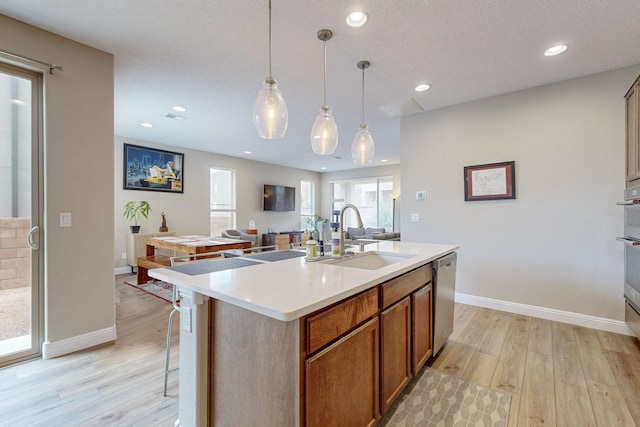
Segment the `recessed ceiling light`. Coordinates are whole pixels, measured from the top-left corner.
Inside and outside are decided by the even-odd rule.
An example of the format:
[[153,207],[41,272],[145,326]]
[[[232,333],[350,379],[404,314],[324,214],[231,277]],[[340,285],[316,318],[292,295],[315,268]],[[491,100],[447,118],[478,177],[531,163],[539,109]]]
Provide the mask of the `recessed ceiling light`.
[[363,26],[366,22],[368,17],[366,13],[358,11],[349,14],[346,19],[347,24],[352,27],[359,27]]
[[153,126],[153,124],[148,122],[145,122],[141,123],[141,126],[147,128],[152,128]]
[[388,161],[387,159],[382,159],[381,162],[384,163]]
[[319,169],[323,170],[326,170],[326,167],[322,167]]
[[544,53],[545,56],[554,56],[559,54],[562,53],[567,50],[567,45],[556,45],[546,50]]
[[420,84],[415,87],[415,91],[420,92],[426,91],[426,90],[430,89],[431,86],[428,84]]
[[15,99],[10,99],[10,103],[21,106],[26,106],[27,104],[26,102],[19,99],[17,99],[13,98]]
[[245,149],[244,154],[250,154],[253,152],[246,150]]
[[185,112],[186,110],[186,108],[181,106],[174,106],[173,109],[174,111],[181,112]]

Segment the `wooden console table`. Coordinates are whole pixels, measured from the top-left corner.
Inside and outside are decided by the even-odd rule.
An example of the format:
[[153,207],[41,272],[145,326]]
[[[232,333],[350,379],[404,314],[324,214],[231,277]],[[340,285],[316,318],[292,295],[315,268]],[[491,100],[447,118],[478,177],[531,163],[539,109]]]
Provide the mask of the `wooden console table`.
[[262,234],[262,246],[271,246],[276,245],[278,250],[283,250],[289,248],[290,244],[294,243],[298,243],[305,242],[309,239],[309,233],[299,232],[301,233],[279,233],[281,234],[272,233]]

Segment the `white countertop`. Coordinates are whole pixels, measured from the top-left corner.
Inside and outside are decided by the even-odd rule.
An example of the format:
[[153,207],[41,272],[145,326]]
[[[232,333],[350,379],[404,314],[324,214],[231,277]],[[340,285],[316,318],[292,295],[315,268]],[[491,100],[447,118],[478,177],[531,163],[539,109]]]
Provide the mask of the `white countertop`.
[[[174,284],[180,288],[189,290],[283,321],[294,320],[348,297],[443,256],[458,249],[457,245],[434,244],[391,241],[381,241],[377,243],[364,245],[364,252],[373,251],[414,255],[396,263],[374,270],[369,270],[336,265],[320,262],[306,262],[303,257],[272,262],[266,262],[245,267],[198,275],[189,275],[173,271],[169,268],[149,269],[149,276]],[[360,247],[356,246],[348,249],[358,253]]]

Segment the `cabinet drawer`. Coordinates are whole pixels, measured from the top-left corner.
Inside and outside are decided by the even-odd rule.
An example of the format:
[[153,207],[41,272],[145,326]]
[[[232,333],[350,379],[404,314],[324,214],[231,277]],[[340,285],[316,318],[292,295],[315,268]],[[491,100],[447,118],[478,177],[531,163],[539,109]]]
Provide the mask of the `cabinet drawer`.
[[306,346],[307,354],[311,354],[333,340],[347,332],[368,318],[377,314],[378,308],[378,291],[376,286],[374,288],[352,297],[336,305],[306,319],[307,344]]
[[432,267],[430,263],[385,283],[381,287],[382,308],[385,308],[413,292],[428,283],[432,280]]

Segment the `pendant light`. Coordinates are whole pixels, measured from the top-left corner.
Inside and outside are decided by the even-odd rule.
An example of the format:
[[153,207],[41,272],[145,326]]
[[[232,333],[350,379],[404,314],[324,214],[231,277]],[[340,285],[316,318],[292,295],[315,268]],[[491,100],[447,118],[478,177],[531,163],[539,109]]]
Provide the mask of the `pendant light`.
[[327,29],[323,29],[317,32],[318,39],[324,42],[324,104],[314,122],[311,132],[311,145],[314,153],[320,155],[329,155],[335,152],[338,142],[338,131],[335,119],[331,113],[331,109],[327,106],[326,97],[326,42],[332,38],[332,31]]
[[359,61],[357,64],[357,68],[362,70],[362,122],[358,131],[353,140],[351,152],[354,163],[362,165],[370,163],[374,157],[375,147],[373,139],[365,122],[364,109],[364,70],[370,66],[369,61]]
[[263,83],[263,87],[259,92],[253,107],[253,119],[255,127],[259,137],[263,139],[279,139],[283,138],[286,132],[288,124],[288,111],[282,93],[278,88],[276,80],[272,77],[271,68],[271,0],[269,0],[269,72],[268,76]]

